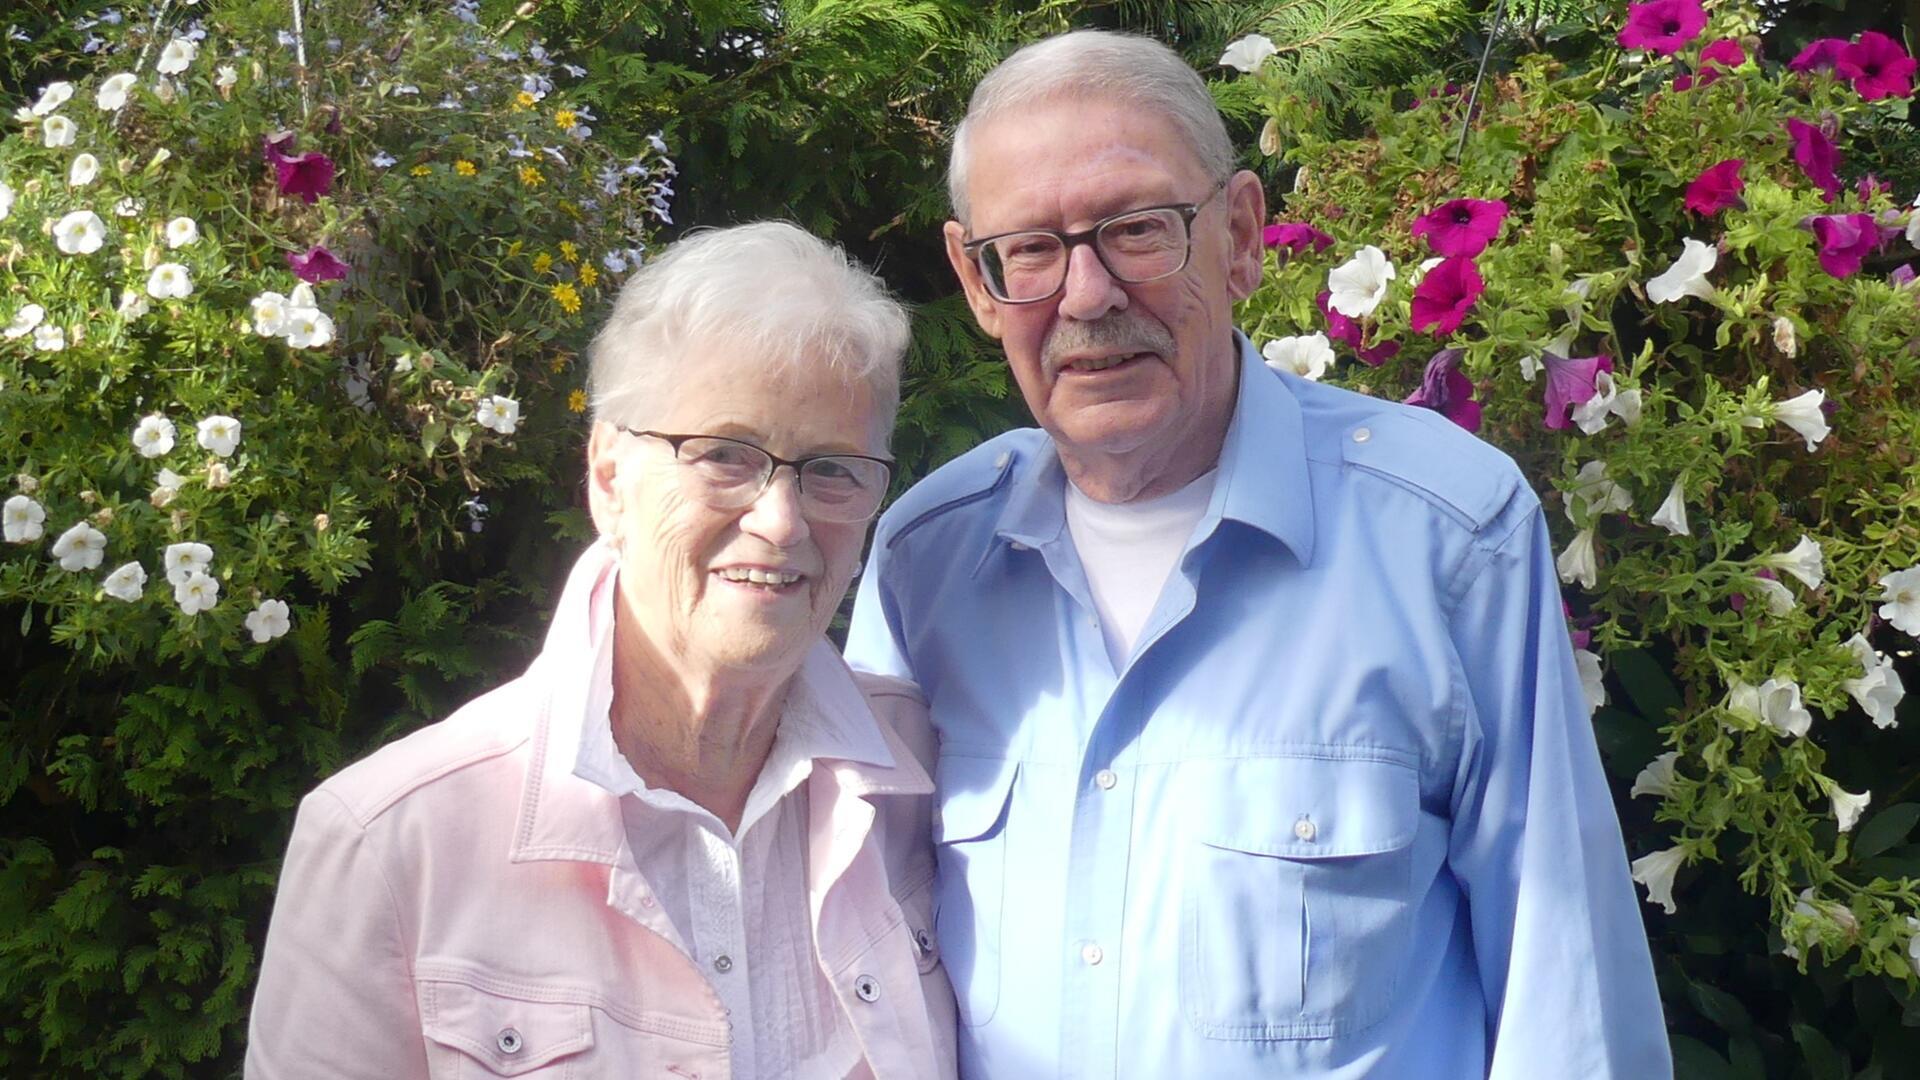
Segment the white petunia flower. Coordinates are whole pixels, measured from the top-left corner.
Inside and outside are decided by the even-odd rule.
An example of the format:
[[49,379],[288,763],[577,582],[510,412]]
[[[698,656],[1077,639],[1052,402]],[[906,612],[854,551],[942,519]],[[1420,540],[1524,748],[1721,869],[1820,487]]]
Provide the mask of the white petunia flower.
[[1791,427],[1807,441],[1807,450],[1812,451],[1830,432],[1824,413],[1825,392],[1819,390],[1809,390],[1791,399],[1776,403],[1774,410],[1774,419]]
[[74,158],[69,168],[68,183],[69,187],[83,187],[89,185],[96,178],[99,168],[99,161],[93,154],[84,152]]
[[288,298],[288,307],[293,308],[305,307],[310,308],[317,307],[317,300],[311,284],[301,281],[294,286]]
[[253,314],[253,327],[256,335],[268,337],[282,335],[286,327],[287,311],[287,298],[278,292],[265,291],[250,302]]
[[402,354],[393,363],[392,370],[395,375],[412,372],[415,366],[411,354]]
[[230,416],[215,414],[202,419],[197,426],[197,441],[201,447],[223,458],[232,456],[241,438],[241,422]]
[[212,608],[217,603],[220,587],[218,580],[202,572],[196,571],[174,585],[175,602],[186,615],[194,615]]
[[56,325],[41,325],[33,330],[34,346],[38,351],[55,352],[63,351],[67,343],[64,329]]
[[1905,693],[1903,681],[1893,665],[1873,648],[1863,635],[1856,633],[1844,644],[1863,667],[1863,675],[1859,678],[1844,680],[1841,687],[1853,697],[1877,727],[1885,729],[1897,726],[1897,708]]
[[4,182],[0,182],[0,220],[4,220],[10,215],[15,199],[15,193],[11,187]]
[[1336,358],[1328,338],[1324,333],[1316,332],[1308,335],[1298,335],[1269,341],[1262,349],[1262,356],[1270,366],[1311,380],[1319,380]]
[[1648,902],[1660,904],[1668,914],[1675,914],[1677,910],[1672,894],[1676,873],[1686,861],[1686,850],[1682,847],[1676,846],[1635,859],[1631,864],[1631,878],[1647,888]]
[[1621,486],[1608,478],[1606,463],[1596,460],[1584,464],[1578,472],[1573,485],[1567,492],[1563,509],[1569,521],[1577,525],[1587,518],[1608,513],[1629,510],[1632,505],[1631,495]]
[[44,321],[46,311],[41,305],[29,303],[22,306],[15,314],[4,330],[0,330],[0,335],[8,339],[17,339],[30,333]]
[[1759,718],[1783,736],[1804,736],[1809,732],[1812,719],[1810,712],[1802,705],[1800,687],[1791,679],[1769,678],[1757,688]]
[[184,478],[169,468],[163,467],[159,472],[156,479],[160,486],[178,489],[184,484]]
[[145,206],[144,201],[131,197],[125,197],[118,201],[113,208],[113,213],[117,216],[125,218],[135,217],[144,211]]
[[198,54],[198,42],[185,38],[173,38],[162,52],[154,70],[163,75],[178,74],[185,71]]
[[502,396],[490,396],[479,400],[476,406],[475,422],[503,435],[510,435],[515,432],[520,411],[519,403],[513,399]]
[[1797,601],[1793,594],[1784,584],[1772,578],[1757,577],[1755,584],[1765,600],[1770,612],[1776,615],[1784,615],[1792,611],[1797,605]]
[[333,340],[335,327],[331,318],[316,308],[310,306],[290,307],[286,310],[283,330],[286,343],[292,348],[322,348]]
[[1269,37],[1256,33],[1238,39],[1227,46],[1218,62],[1221,66],[1229,66],[1249,75],[1255,73],[1267,58],[1276,54],[1278,50]]
[[147,580],[147,574],[139,562],[133,561],[124,564],[112,571],[102,582],[101,587],[106,594],[116,599],[128,602],[137,601],[141,596]]
[[1672,534],[1678,536],[1691,535],[1682,482],[1677,478],[1672,485],[1666,498],[1651,518],[1651,523],[1664,528]]
[[193,287],[189,271],[183,264],[169,262],[156,265],[150,274],[146,287],[147,294],[156,299],[179,299],[191,295]]
[[1579,582],[1583,588],[1592,590],[1597,582],[1597,558],[1595,549],[1593,528],[1589,527],[1580,530],[1556,561],[1556,568],[1563,583]]
[[169,583],[177,585],[185,581],[195,573],[203,573],[210,567],[213,556],[212,548],[204,543],[186,542],[170,544],[166,547],[163,557],[163,566]]
[[46,85],[40,97],[30,109],[30,114],[37,117],[45,116],[64,105],[73,96],[74,88],[72,83],[64,81],[57,81]]
[[215,86],[220,89],[229,89],[238,83],[237,69],[231,65],[220,65],[216,71]]
[[1905,232],[1905,236],[1909,244],[1920,249],[1920,195],[1916,195]]
[[46,516],[44,507],[35,500],[23,494],[16,494],[7,499],[0,514],[0,533],[8,543],[29,543],[40,539],[43,534],[43,523]]
[[1645,295],[1655,304],[1670,303],[1687,295],[1704,299],[1711,296],[1713,288],[1705,277],[1717,265],[1717,248],[1690,238],[1683,241],[1683,252],[1666,272],[1647,282]]
[[71,255],[96,253],[103,245],[106,233],[104,222],[92,210],[75,210],[65,215],[57,221],[54,227],[54,235],[57,248],[63,253]]
[[1876,582],[1884,590],[1879,599],[1883,602],[1878,609],[1879,617],[1907,634],[1920,637],[1920,564],[1884,576]]
[[1823,552],[1818,542],[1803,533],[1794,548],[1787,552],[1768,556],[1760,560],[1763,565],[1792,574],[1809,588],[1818,589],[1823,582]]
[[189,217],[181,216],[170,220],[165,227],[165,237],[169,249],[176,249],[196,242],[200,235],[196,222]]
[[1775,319],[1772,326],[1773,334],[1773,342],[1777,350],[1790,359],[1797,355],[1797,335],[1793,321],[1783,315]]
[[370,162],[375,168],[386,169],[397,163],[397,159],[383,150],[377,152]]
[[285,602],[277,599],[265,599],[244,618],[243,622],[255,642],[263,644],[285,634],[290,627],[289,608]]
[[122,293],[117,312],[126,320],[130,322],[145,316],[150,311],[150,303],[145,295],[132,289],[125,289]]
[[1637,776],[1630,792],[1630,799],[1646,795],[1653,795],[1663,798],[1669,797],[1674,793],[1675,767],[1678,751],[1669,751],[1656,756]]
[[95,569],[103,562],[106,537],[91,525],[81,521],[69,528],[58,537],[52,547],[52,553],[63,569],[72,572]]
[[1372,314],[1387,295],[1389,282],[1396,277],[1396,270],[1380,248],[1370,245],[1363,247],[1347,262],[1329,272],[1328,283],[1330,292],[1329,307],[1350,318],[1362,318]]
[[1573,654],[1582,689],[1589,706],[1589,715],[1608,702],[1608,695],[1604,685],[1604,674],[1601,659],[1597,654],[1585,649],[1575,649]]
[[1910,962],[1916,971],[1920,971],[1920,919],[1908,915],[1906,921],[1911,933],[1907,946],[1907,951]]
[[46,118],[42,125],[43,145],[48,148],[59,148],[71,146],[75,140],[77,128],[73,121],[62,115],[54,115]]
[[141,456],[149,459],[162,456],[174,449],[176,436],[176,426],[163,415],[157,413],[148,415],[140,420],[132,435],[133,445]]
[[109,77],[102,82],[96,93],[96,103],[101,110],[116,111],[124,107],[128,100],[129,94],[137,82],[137,76],[133,73],[120,73]]
[[1840,832],[1844,833],[1852,830],[1871,801],[1871,792],[1867,791],[1856,795],[1846,792],[1835,783],[1829,792],[1833,811]]

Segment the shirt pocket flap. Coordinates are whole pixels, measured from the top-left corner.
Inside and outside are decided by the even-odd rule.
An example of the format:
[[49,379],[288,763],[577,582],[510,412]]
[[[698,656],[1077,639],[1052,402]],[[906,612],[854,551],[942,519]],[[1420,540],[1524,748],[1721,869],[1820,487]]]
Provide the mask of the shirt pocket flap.
[[[1209,846],[1253,854],[1294,859],[1325,859],[1371,855],[1403,848],[1413,841],[1419,824],[1419,777],[1416,768],[1386,759],[1303,757],[1252,758],[1219,763],[1200,769],[1194,779],[1205,786],[1187,801],[1196,818],[1196,839]],[[1239,792],[1236,798],[1220,799],[1219,792]]]
[[424,1035],[433,1041],[471,1056],[498,1076],[517,1076],[593,1046],[591,1008],[586,1003],[551,1000],[534,1000],[503,994],[457,981],[421,981],[419,990]]
[[984,758],[949,756],[940,757],[936,770],[937,801],[934,816],[934,833],[937,843],[957,843],[983,839],[997,832],[1004,822],[1006,808],[1017,770],[1017,762]]

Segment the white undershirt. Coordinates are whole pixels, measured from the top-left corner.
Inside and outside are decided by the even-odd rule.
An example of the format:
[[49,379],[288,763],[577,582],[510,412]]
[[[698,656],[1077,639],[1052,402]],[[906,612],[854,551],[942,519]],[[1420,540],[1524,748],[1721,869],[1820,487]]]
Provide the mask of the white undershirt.
[[1210,470],[1179,490],[1159,498],[1120,504],[1101,503],[1087,496],[1069,481],[1066,485],[1065,510],[1070,536],[1087,576],[1109,656],[1116,672],[1125,666],[1167,580],[1210,501],[1217,470]]

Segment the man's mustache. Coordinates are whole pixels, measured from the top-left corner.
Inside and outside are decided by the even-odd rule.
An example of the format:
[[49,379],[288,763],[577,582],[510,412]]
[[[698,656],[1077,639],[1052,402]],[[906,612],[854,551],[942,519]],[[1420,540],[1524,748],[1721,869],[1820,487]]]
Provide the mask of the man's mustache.
[[1049,374],[1055,374],[1068,362],[1076,357],[1151,352],[1170,359],[1176,347],[1172,334],[1160,323],[1141,313],[1123,309],[1090,321],[1063,320],[1056,324],[1044,344],[1042,353],[1043,369]]

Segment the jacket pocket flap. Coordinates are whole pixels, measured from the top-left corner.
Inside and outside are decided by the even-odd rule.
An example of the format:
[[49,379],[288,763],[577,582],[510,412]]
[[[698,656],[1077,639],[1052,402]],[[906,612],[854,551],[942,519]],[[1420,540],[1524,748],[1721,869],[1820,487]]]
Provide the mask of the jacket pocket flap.
[[421,980],[419,992],[423,1032],[427,1038],[471,1056],[499,1076],[516,1076],[593,1046],[591,1007],[584,1003],[554,1000],[533,1000],[495,992],[461,982]]
[[[1195,765],[1190,780],[1203,786],[1188,801],[1197,839],[1208,846],[1254,854],[1295,859],[1320,859],[1360,856],[1396,850],[1413,842],[1420,819],[1418,770],[1395,761],[1373,758],[1291,756],[1252,758]],[[1229,801],[1218,797],[1223,790],[1240,793]]]
[[944,755],[938,760],[934,822],[935,839],[942,843],[964,842],[982,839],[996,832],[1003,824],[1009,796],[1017,771],[1017,761]]

